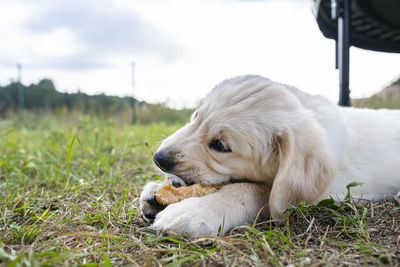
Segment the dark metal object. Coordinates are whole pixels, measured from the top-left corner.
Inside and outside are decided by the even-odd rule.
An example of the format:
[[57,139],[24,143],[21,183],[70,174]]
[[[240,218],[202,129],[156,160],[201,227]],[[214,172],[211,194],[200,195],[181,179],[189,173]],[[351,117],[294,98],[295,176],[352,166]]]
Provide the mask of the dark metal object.
[[349,54],[350,40],[349,41],[350,34],[350,10],[349,6],[350,4],[350,0],[339,0],[340,4],[339,3],[338,22],[338,30],[337,49],[337,53],[339,72],[339,105],[344,106],[350,106],[350,100],[349,77]]
[[349,74],[349,47],[354,46],[365,49],[384,52],[400,53],[400,0],[314,0],[314,13],[319,27],[324,36],[336,40],[336,54],[335,67],[339,68],[340,84],[340,95],[339,104],[346,106],[350,105]]

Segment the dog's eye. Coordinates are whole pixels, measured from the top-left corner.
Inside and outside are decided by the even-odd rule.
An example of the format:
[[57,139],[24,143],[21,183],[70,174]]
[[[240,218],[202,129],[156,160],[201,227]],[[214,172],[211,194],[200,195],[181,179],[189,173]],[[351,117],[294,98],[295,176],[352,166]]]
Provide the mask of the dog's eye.
[[218,139],[214,139],[216,140],[211,141],[209,145],[210,148],[218,152],[224,152],[222,153],[232,152],[230,148],[222,141]]

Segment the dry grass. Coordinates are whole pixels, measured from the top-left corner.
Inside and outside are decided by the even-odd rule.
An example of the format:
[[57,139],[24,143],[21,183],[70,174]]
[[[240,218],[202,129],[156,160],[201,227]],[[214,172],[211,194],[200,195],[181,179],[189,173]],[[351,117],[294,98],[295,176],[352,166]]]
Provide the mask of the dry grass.
[[10,121],[0,121],[0,258],[2,265],[27,266],[53,265],[114,266],[120,265],[147,266],[167,265],[200,266],[250,266],[271,265],[320,266],[400,265],[400,208],[396,202],[388,201],[377,203],[355,203],[350,200],[342,204],[327,200],[319,206],[311,206],[304,203],[289,209],[290,217],[286,223],[280,225],[270,221],[263,221],[251,226],[243,226],[232,230],[228,235],[221,237],[204,237],[193,239],[181,236],[167,237],[157,236],[140,217],[138,198],[142,185],[149,179],[160,179],[151,161],[151,154],[163,136],[172,133],[178,126],[155,125],[145,126],[126,126],[116,125],[109,121],[93,121],[87,117],[75,122],[63,123],[54,120],[32,121],[23,127]]

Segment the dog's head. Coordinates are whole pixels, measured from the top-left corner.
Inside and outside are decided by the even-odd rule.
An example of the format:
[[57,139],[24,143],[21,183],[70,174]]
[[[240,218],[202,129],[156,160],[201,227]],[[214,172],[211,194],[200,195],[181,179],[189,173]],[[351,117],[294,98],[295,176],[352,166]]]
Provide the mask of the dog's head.
[[226,80],[212,90],[202,101],[192,116],[191,121],[164,141],[154,156],[154,161],[164,172],[171,173],[181,178],[188,184],[200,182],[212,184],[230,181],[250,181],[268,184],[272,186],[270,201],[270,210],[272,215],[277,218],[289,204],[304,200],[312,200],[322,193],[332,175],[330,166],[326,164],[328,153],[325,149],[323,133],[310,112],[306,110],[291,89],[284,85],[278,84],[259,76],[242,76]]

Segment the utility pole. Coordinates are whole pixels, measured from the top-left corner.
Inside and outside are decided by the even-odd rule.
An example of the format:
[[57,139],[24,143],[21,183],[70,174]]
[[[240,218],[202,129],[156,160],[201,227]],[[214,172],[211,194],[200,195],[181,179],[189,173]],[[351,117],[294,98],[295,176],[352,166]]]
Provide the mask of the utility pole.
[[137,100],[135,97],[135,85],[136,87],[135,80],[135,62],[132,62],[131,65],[131,73],[132,91],[132,98],[133,96],[132,105],[132,124],[135,124],[137,120]]
[[22,122],[23,120],[24,101],[24,90],[21,82],[22,78],[22,64],[18,63],[17,65],[18,83],[18,105],[19,121]]

